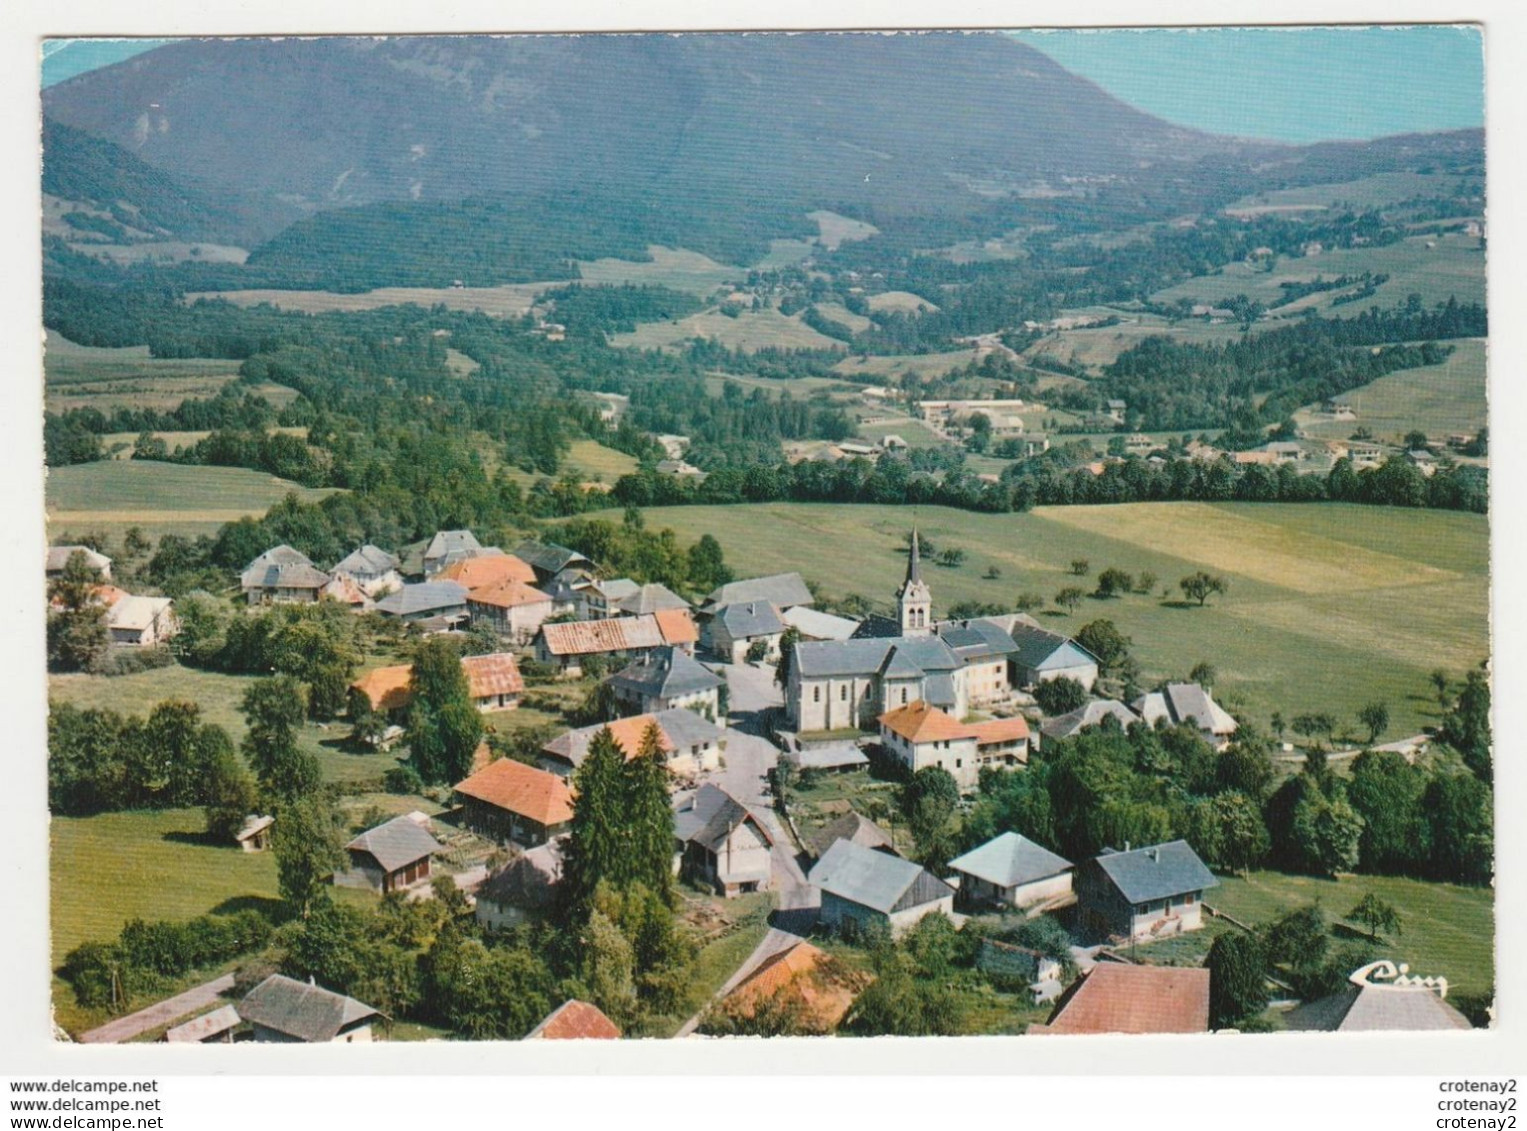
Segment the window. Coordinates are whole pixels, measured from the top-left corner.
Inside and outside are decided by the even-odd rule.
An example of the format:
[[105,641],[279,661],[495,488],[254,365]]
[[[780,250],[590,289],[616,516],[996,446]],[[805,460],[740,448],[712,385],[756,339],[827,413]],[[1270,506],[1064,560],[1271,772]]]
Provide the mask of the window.
[[820,686],[815,686],[813,689],[813,703],[820,703],[821,699],[821,690]]
[[1185,894],[1183,898],[1183,906],[1192,906],[1195,902],[1195,893],[1190,892]]
[[904,706],[908,700],[908,692],[906,688],[902,688],[900,693],[901,697],[901,702]]
[[848,688],[846,684],[844,685],[840,685],[840,701],[846,701],[848,694]]

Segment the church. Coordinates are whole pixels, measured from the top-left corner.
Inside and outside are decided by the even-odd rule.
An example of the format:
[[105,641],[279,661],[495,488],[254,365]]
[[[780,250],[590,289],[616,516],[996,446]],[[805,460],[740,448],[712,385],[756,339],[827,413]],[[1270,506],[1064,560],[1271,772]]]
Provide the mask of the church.
[[[934,622],[931,590],[921,573],[919,538],[913,530],[905,578],[897,593],[898,622],[884,625],[891,634],[861,636],[845,641],[801,642],[794,647],[786,692],[786,709],[796,731],[874,730],[876,718],[886,711],[921,700],[961,719],[975,706],[1008,694],[1007,656],[1016,646],[995,621]],[[866,621],[865,629],[873,632],[881,626]]]

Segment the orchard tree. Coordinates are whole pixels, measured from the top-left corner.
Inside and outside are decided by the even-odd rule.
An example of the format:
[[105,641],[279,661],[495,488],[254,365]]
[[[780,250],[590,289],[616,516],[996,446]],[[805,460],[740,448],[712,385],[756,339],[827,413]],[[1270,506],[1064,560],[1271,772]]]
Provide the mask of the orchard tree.
[[1363,706],[1358,713],[1358,720],[1368,731],[1367,744],[1372,745],[1388,728],[1390,719],[1387,705],[1379,700]]
[[1097,578],[1096,597],[1106,599],[1129,593],[1134,588],[1134,578],[1126,572],[1115,567],[1110,567],[1101,571]]
[[1402,933],[1399,915],[1395,908],[1371,892],[1363,897],[1361,901],[1348,912],[1348,918],[1367,927],[1371,942],[1379,942],[1379,931],[1397,934]]
[[1211,691],[1217,678],[1217,671],[1213,665],[1205,661],[1201,661],[1192,668],[1188,675],[1189,682],[1198,684]]
[[1070,563],[1069,569],[1071,574],[1079,577],[1086,576],[1090,570],[1090,562],[1086,559],[1073,559]]
[[1073,614],[1078,606],[1082,603],[1086,596],[1085,592],[1080,587],[1070,586],[1062,589],[1057,593],[1054,599],[1055,603],[1066,608],[1069,614]]
[[1228,583],[1222,576],[1209,574],[1203,571],[1198,571],[1179,580],[1179,588],[1189,599],[1197,601],[1200,607],[1204,607],[1210,595],[1223,595],[1228,589]]

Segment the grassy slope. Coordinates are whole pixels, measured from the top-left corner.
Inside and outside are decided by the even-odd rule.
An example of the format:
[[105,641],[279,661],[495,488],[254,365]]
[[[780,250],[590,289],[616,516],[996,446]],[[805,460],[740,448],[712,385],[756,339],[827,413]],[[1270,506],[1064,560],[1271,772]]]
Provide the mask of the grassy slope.
[[772,347],[787,349],[843,349],[843,344],[818,332],[802,322],[799,316],[787,317],[772,309],[742,312],[734,319],[711,309],[673,321],[641,324],[632,332],[612,336],[611,343],[618,347],[652,348],[673,347],[697,337],[713,340],[729,348],[751,351]]
[[1307,435],[1321,439],[1346,439],[1359,426],[1367,426],[1377,438],[1393,438],[1417,427],[1436,439],[1455,432],[1474,433],[1487,422],[1486,343],[1473,339],[1450,343],[1456,350],[1442,365],[1395,372],[1346,394],[1346,399],[1358,409],[1358,419],[1337,421],[1312,411],[1320,406],[1306,406],[1295,417]]
[[616,285],[660,285],[705,296],[725,284],[739,282],[746,278],[747,269],[719,263],[698,252],[652,245],[648,249],[650,261],[641,262],[609,258],[579,262],[580,277],[585,283]]
[[[1409,734],[1436,720],[1426,675],[1439,665],[1460,673],[1488,651],[1488,550],[1486,521],[1479,516],[1332,505],[1158,504],[1042,509],[1029,514],[992,516],[935,508],[920,508],[916,522],[937,544],[964,547],[968,561],[958,569],[934,568],[929,576],[938,613],[961,599],[1010,604],[1019,592],[1034,591],[1048,598],[1075,581],[1066,570],[1072,558],[1089,558],[1094,573],[1107,566],[1157,573],[1158,595],[1086,602],[1072,618],[1049,611],[1042,618],[1058,630],[1071,633],[1094,618],[1109,617],[1131,638],[1147,678],[1183,677],[1196,662],[1207,659],[1219,669],[1219,695],[1230,707],[1264,724],[1270,715],[1330,711],[1351,728],[1357,709],[1376,698],[1389,703],[1392,737]],[[648,511],[649,527],[670,526],[686,539],[712,532],[745,575],[799,569],[835,596],[856,592],[888,605],[904,570],[901,539],[913,517],[906,508],[778,504],[765,507],[666,508]],[[1160,600],[1159,591],[1199,567],[1224,572],[1231,592],[1200,609]],[[981,577],[990,564],[1002,571],[998,581]]]
[[59,468],[49,472],[46,488],[49,521],[53,531],[99,529],[115,535],[131,525],[141,525],[151,536],[168,532],[213,534],[222,523],[247,515],[260,515],[293,490],[306,501],[314,501],[334,492],[330,489],[309,489],[265,473],[235,468],[188,466],[131,460],[111,460]]

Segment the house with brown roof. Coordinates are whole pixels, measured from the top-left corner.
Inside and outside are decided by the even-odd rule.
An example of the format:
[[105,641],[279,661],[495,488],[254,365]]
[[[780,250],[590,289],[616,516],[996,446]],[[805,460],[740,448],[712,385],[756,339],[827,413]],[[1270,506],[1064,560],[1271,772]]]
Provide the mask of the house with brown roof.
[[[516,708],[524,688],[523,677],[519,671],[517,658],[510,652],[462,657],[462,670],[467,679],[470,699],[480,712],[489,712]],[[351,689],[365,695],[376,713],[400,723],[412,700],[412,665],[390,665],[367,672],[351,684]]]
[[607,1015],[590,1003],[572,999],[560,1006],[526,1035],[525,1039],[620,1039],[622,1032]]
[[520,580],[508,579],[470,590],[467,596],[467,608],[473,624],[487,624],[501,638],[516,644],[524,644],[533,638],[543,623],[553,615],[554,603],[549,595]]
[[1001,719],[972,724],[963,723],[938,708],[920,699],[882,714],[878,719],[881,742],[888,751],[914,772],[929,766],[939,766],[950,773],[962,790],[975,789],[982,766],[1016,767],[1027,763],[1030,737],[1027,723],[1021,718]]
[[680,874],[693,882],[713,887],[724,897],[771,889],[771,854],[774,838],[765,825],[739,801],[720,787],[706,783],[674,813],[675,837],[680,845]]
[[535,572],[526,562],[512,554],[494,549],[480,551],[471,556],[455,561],[439,570],[435,575],[435,579],[455,581],[469,590],[477,589],[512,581],[527,585],[535,585]]
[[542,624],[535,640],[535,653],[537,661],[553,665],[566,675],[580,675],[585,658],[594,655],[615,658],[630,658],[655,648],[672,646],[692,655],[698,637],[695,624],[687,609],[670,609],[639,616],[623,616],[601,620]]
[[1081,977],[1060,997],[1046,1024],[1031,1024],[1026,1032],[1031,1035],[1112,1034],[1183,1034],[1208,1032],[1210,971],[1202,967],[1169,967],[1100,962]]
[[507,758],[499,758],[457,784],[454,789],[462,804],[462,822],[477,833],[495,840],[512,842],[529,847],[543,844],[567,830],[573,817],[572,795],[564,777]]
[[836,1029],[858,996],[873,978],[867,972],[854,969],[809,942],[803,940],[768,957],[730,991],[718,1007],[722,1015],[735,1020],[752,1019],[761,1008],[784,1011],[793,1019],[792,1031],[801,1035],[828,1035]]
[[422,814],[412,814],[397,817],[362,833],[345,846],[351,864],[347,871],[334,873],[335,886],[367,888],[382,894],[397,890],[404,890],[428,882],[431,874],[431,859],[442,847],[428,831],[429,819]]
[[316,985],[277,974],[269,977],[249,992],[237,1006],[239,1017],[251,1024],[256,1042],[293,1043],[362,1043],[372,1041],[372,1024],[382,1015],[374,1007]]

